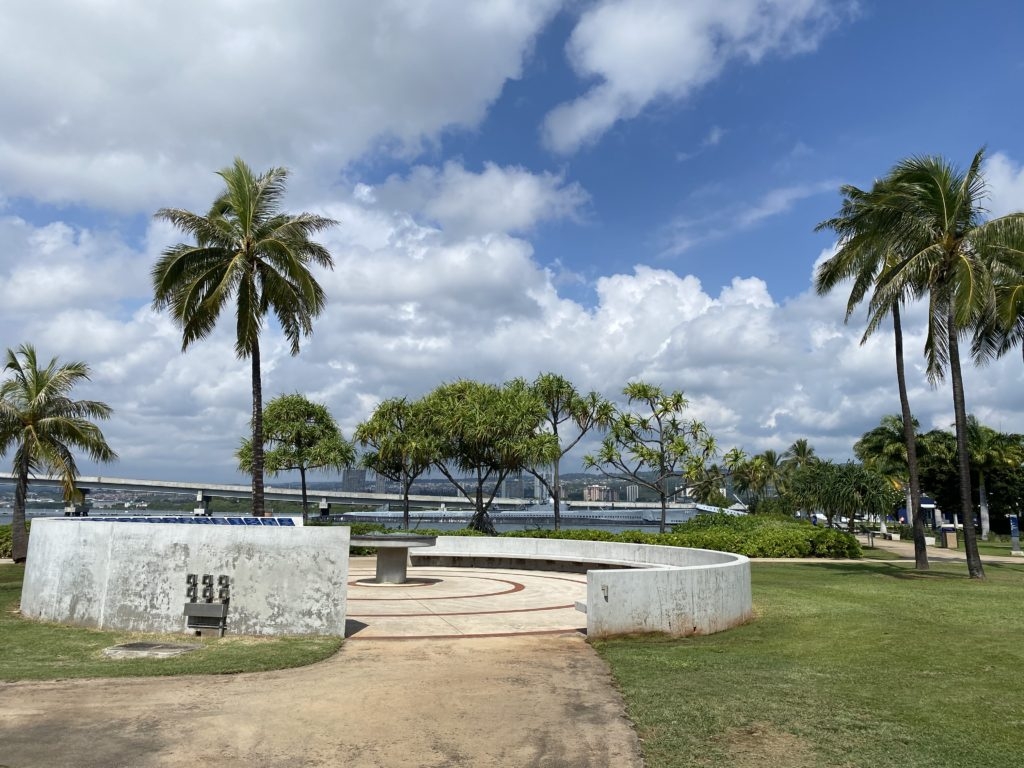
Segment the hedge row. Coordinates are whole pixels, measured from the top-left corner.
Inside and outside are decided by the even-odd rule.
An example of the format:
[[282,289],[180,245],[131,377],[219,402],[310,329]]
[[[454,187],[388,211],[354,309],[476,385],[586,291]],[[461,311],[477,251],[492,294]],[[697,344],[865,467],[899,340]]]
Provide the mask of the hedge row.
[[[838,558],[860,558],[862,553],[858,541],[846,532],[813,525],[806,522],[769,517],[711,514],[697,516],[688,522],[674,526],[672,532],[663,534],[631,530],[618,533],[592,529],[538,530],[509,531],[499,535],[507,537],[542,538],[635,543],[687,547],[733,552],[751,557],[788,558],[805,557]],[[351,525],[352,536],[393,530],[379,523],[355,523]],[[0,558],[9,558],[11,554],[11,525],[0,526]],[[448,531],[421,529],[412,532],[424,535],[479,536],[485,534],[467,529]],[[376,550],[367,548],[354,550],[353,554],[367,554]]]
[[862,555],[860,546],[855,538],[847,533],[802,522],[769,517],[713,515],[699,515],[689,522],[675,526],[672,533],[661,534],[632,530],[616,533],[601,530],[575,529],[558,531],[544,530],[508,531],[501,536],[620,542],[688,547],[732,552],[752,557],[785,558],[808,557],[837,558],[858,558]]

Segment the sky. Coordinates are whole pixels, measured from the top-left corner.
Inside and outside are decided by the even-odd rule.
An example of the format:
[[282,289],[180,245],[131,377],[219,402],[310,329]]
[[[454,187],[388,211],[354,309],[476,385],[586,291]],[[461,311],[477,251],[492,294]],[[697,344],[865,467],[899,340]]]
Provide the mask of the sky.
[[[30,342],[43,359],[84,360],[93,374],[75,396],[106,401],[115,411],[102,429],[120,461],[107,467],[80,460],[82,474],[185,481],[244,482],[232,454],[250,427],[250,364],[234,357],[232,314],[226,314],[213,335],[182,352],[180,330],[152,305],[151,269],[162,250],[182,237],[152,214],[164,206],[205,212],[222,187],[216,172],[240,157],[258,171],[281,165],[290,171],[286,210],[321,213],[340,222],[319,239],[333,253],[334,270],[317,272],[329,303],[296,358],[272,323],[261,335],[264,397],[297,391],[328,406],[347,437],[384,397],[421,395],[459,377],[498,382],[553,371],[619,402],[626,382],[642,380],[687,394],[688,416],[704,420],[724,451],[736,445],[751,454],[807,438],[819,455],[845,461],[857,437],[899,408],[891,333],[881,330],[862,345],[863,310],[844,324],[846,291],[819,298],[811,285],[815,265],[835,251],[834,237],[814,227],[840,210],[840,184],[869,185],[904,157],[940,154],[963,168],[984,145],[988,211],[993,216],[1024,209],[1024,46],[1024,6],[1011,1],[849,0],[342,0],[181,0],[176,3],[118,3],[111,0],[37,0],[0,9],[0,350]],[[1024,366],[1018,353],[964,375],[968,410],[998,430],[1024,432]],[[953,419],[948,383],[932,387],[923,373],[923,308],[910,305],[904,320],[911,405],[923,429],[949,428]]]

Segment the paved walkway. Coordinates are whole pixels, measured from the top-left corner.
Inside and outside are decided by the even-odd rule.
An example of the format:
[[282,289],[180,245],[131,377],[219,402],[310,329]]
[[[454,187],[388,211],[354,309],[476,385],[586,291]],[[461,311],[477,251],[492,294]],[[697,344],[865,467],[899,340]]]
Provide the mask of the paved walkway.
[[571,606],[585,595],[584,575],[535,571],[410,568],[411,586],[367,586],[358,582],[374,573],[373,558],[352,558],[349,600],[349,641],[333,658],[305,668],[243,675],[65,681],[0,684],[0,767],[173,768],[206,764],[243,768],[305,767],[396,768],[442,767],[635,768],[642,766],[639,744],[606,666],[579,631],[586,618]]
[[[915,556],[913,540],[906,540],[892,541],[875,535],[874,540],[874,548],[889,551],[899,555],[901,559],[913,560]],[[961,541],[959,550],[931,546],[926,549],[930,561],[955,561],[966,562],[966,555]],[[1024,564],[1024,556],[1002,556],[982,554],[981,559],[983,563],[1009,563]],[[863,547],[867,548],[867,537],[863,535],[858,537]]]

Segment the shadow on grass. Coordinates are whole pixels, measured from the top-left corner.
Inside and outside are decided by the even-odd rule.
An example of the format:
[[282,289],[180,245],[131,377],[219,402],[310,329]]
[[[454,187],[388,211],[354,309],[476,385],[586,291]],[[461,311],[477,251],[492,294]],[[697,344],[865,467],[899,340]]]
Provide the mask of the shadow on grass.
[[872,572],[897,579],[912,580],[931,579],[948,580],[967,579],[966,565],[963,569],[963,573],[956,573],[940,570],[918,571],[914,569],[912,561],[884,561],[878,560],[859,563],[835,562],[827,562],[808,564],[809,568],[829,571],[833,573],[847,575],[862,575],[866,572]]

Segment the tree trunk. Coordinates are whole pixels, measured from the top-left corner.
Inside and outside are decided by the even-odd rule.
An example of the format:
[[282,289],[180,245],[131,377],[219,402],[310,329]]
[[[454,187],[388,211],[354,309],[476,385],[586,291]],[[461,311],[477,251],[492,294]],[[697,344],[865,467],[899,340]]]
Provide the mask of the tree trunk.
[[554,523],[554,531],[560,530],[560,474],[559,461],[556,459],[553,470],[553,481],[550,489],[553,501]]
[[659,532],[663,534],[666,532],[667,512],[667,496],[664,485],[665,481],[664,479],[658,484],[658,487],[661,511]]
[[989,509],[986,486],[985,483],[984,472],[979,469],[979,501],[981,529],[981,539],[986,542],[989,538],[990,530],[990,522]]
[[907,508],[908,522],[913,525],[913,533],[915,553],[915,569],[923,571],[930,570],[925,539],[925,526],[920,507],[920,486],[918,460],[916,448],[916,437],[906,384],[904,364],[903,343],[899,305],[895,304],[892,311],[894,329],[897,376],[903,424],[904,440],[906,445],[909,482],[909,504]]
[[483,496],[483,480],[478,477],[476,492],[476,498],[475,502],[476,510],[469,527],[473,529],[484,533],[490,536],[496,535],[496,530],[484,505]]
[[26,513],[27,491],[29,479],[29,467],[27,446],[22,445],[21,452],[17,466],[17,476],[14,506],[12,514],[12,558],[16,564],[25,562],[27,558],[28,536],[26,528]]
[[261,375],[259,342],[255,341],[251,354],[252,378],[252,513],[254,517],[265,517],[264,490],[264,454]]
[[409,496],[413,479],[405,475],[402,480],[403,496],[403,526],[405,530],[409,530],[410,526],[410,503]]
[[301,486],[302,504],[302,517],[304,526],[308,524],[308,504],[307,497],[306,474],[306,470],[304,466],[299,466]]
[[960,487],[961,518],[963,522],[965,549],[969,576],[973,579],[984,579],[985,575],[978,549],[974,521],[969,455],[967,441],[967,421],[965,401],[959,355],[957,330],[952,305],[947,310],[948,345],[949,363],[953,395],[957,452]]

